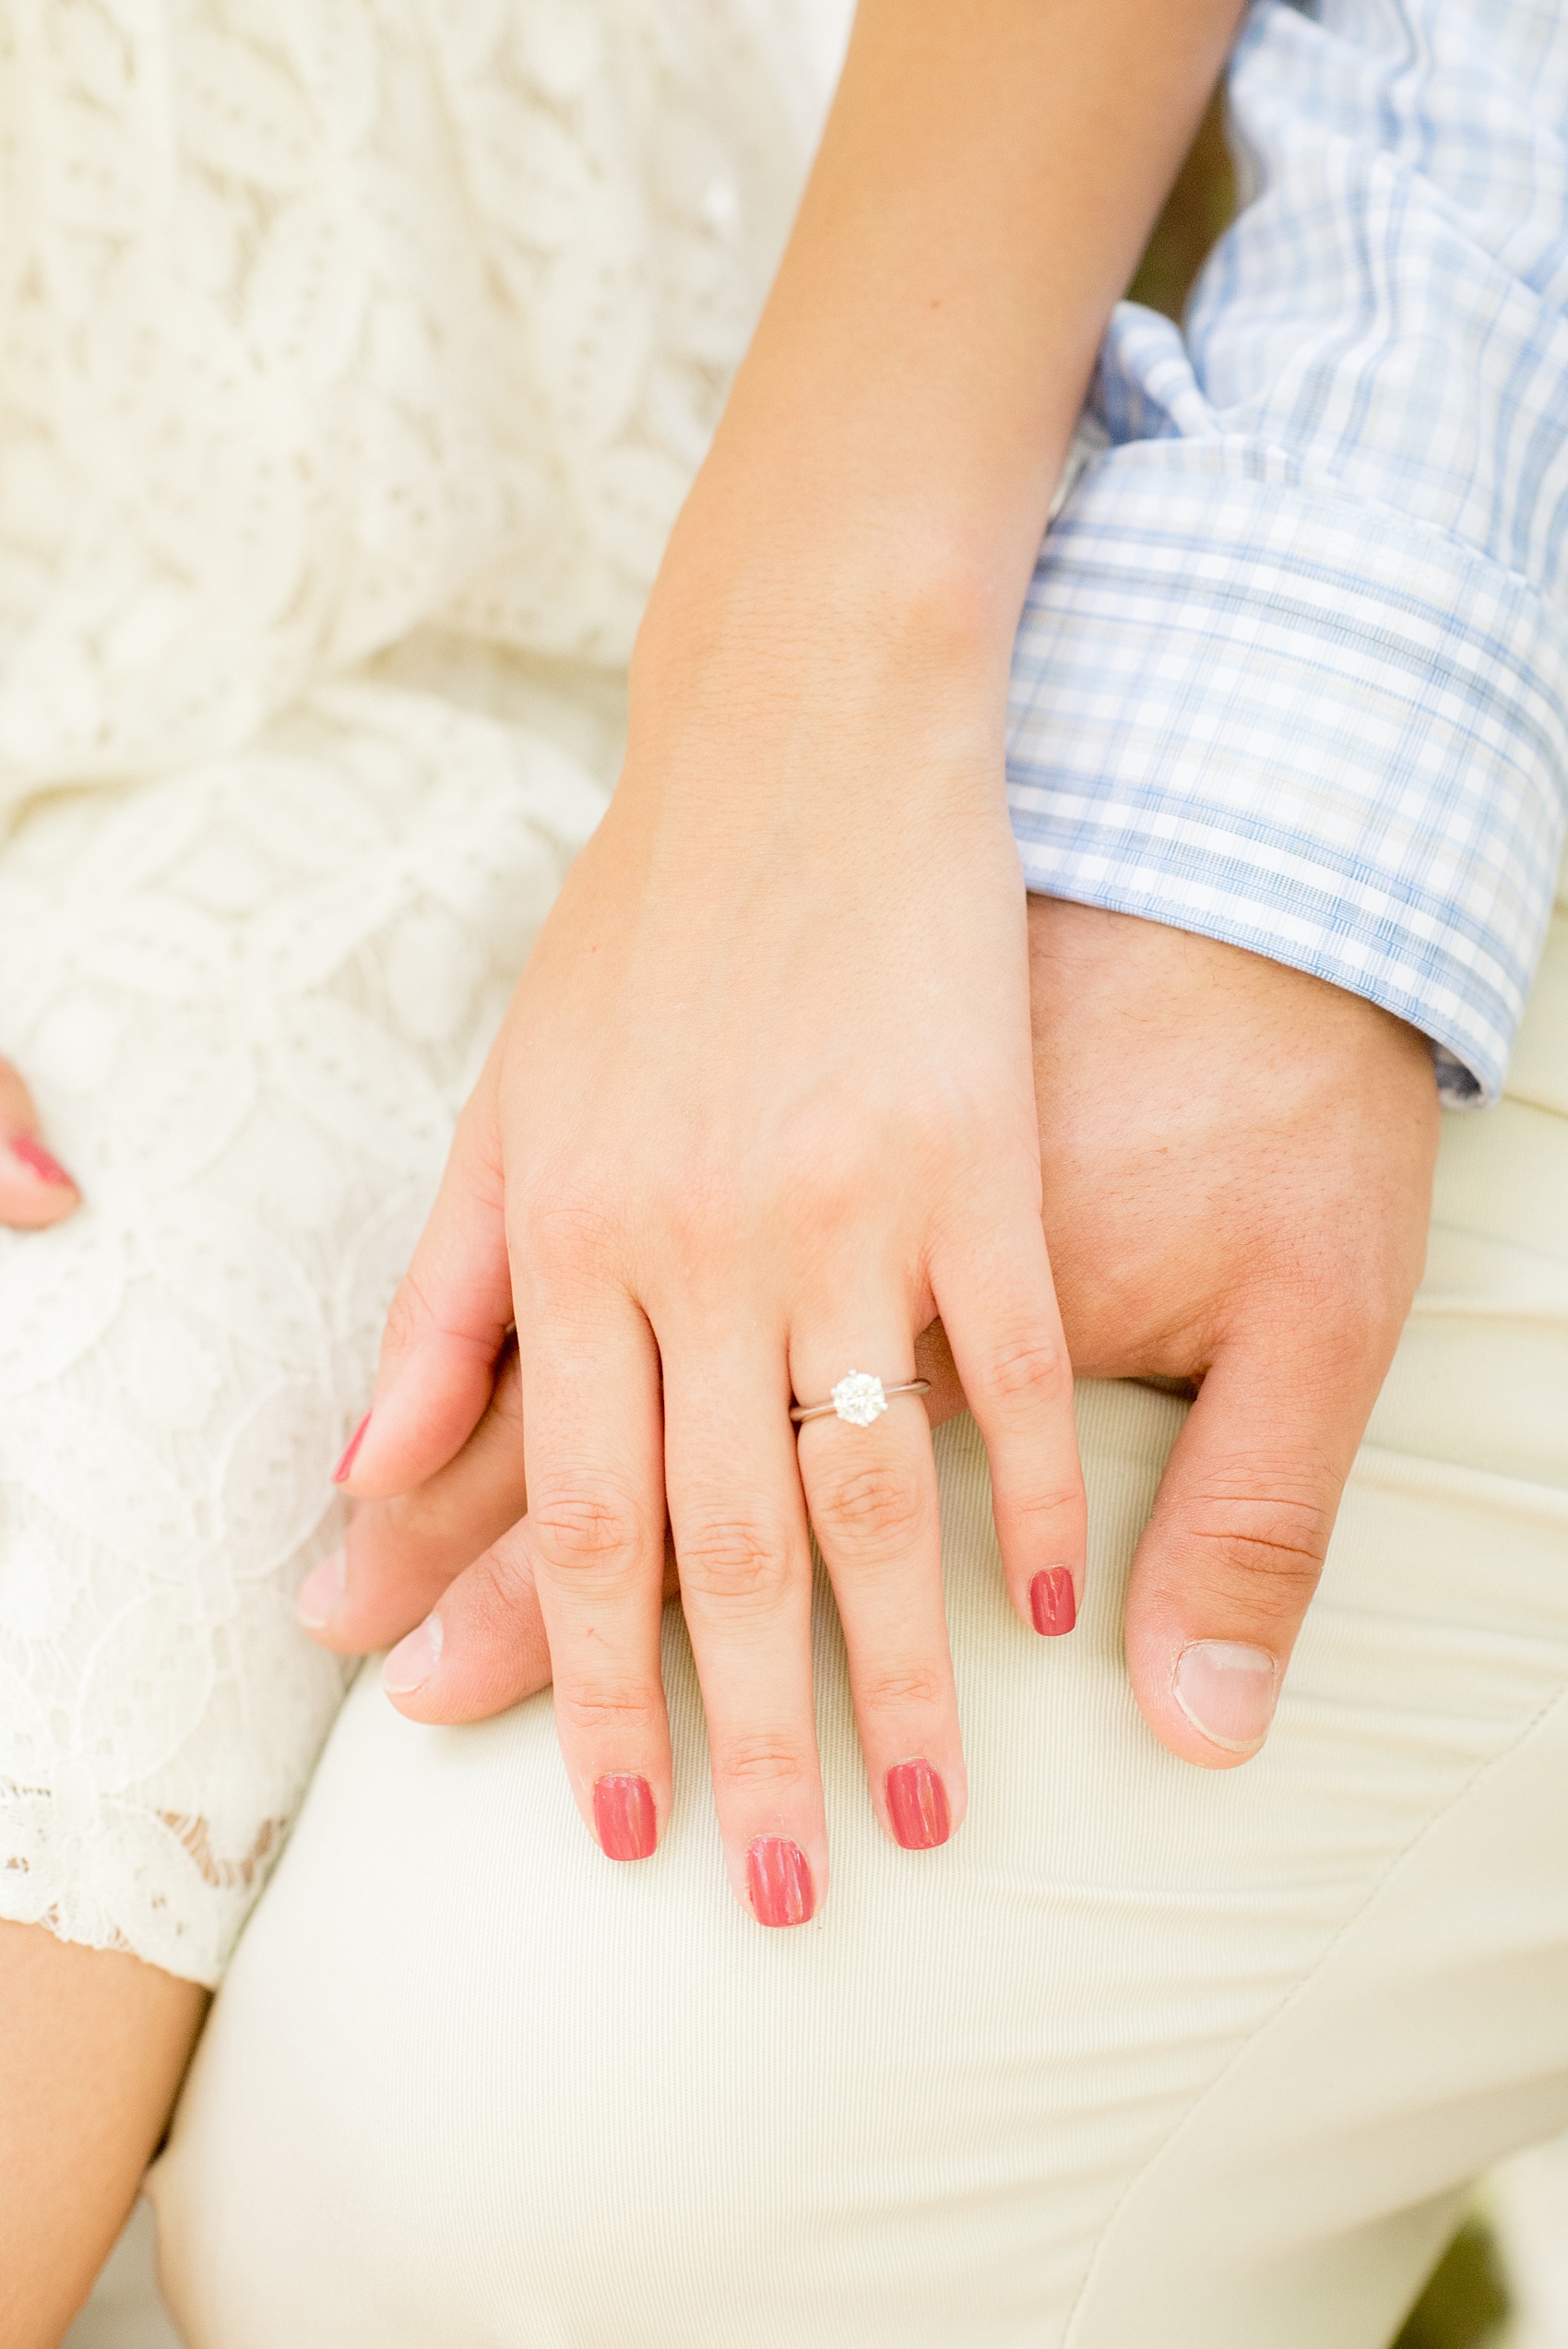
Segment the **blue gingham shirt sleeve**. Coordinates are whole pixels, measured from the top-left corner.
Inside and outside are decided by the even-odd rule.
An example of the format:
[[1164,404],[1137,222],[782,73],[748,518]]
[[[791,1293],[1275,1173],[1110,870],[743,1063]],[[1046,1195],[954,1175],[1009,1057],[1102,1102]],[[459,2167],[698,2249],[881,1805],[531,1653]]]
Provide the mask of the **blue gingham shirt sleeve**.
[[1012,681],[1008,791],[1028,886],[1214,935],[1307,970],[1385,1005],[1432,1038],[1440,1083],[1451,1100],[1495,1097],[1545,932],[1568,802],[1568,0],[1263,0],[1251,14],[1230,69],[1231,128],[1247,202],[1198,281],[1183,335],[1156,314],[1123,303],[1110,328],[1085,423],[1094,448],[1049,531],[1020,626]]

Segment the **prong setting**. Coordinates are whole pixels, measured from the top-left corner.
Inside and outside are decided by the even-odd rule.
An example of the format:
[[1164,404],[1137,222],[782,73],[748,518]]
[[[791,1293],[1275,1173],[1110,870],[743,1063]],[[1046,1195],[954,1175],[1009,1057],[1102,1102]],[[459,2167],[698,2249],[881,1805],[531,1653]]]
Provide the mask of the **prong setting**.
[[835,1414],[840,1420],[857,1427],[868,1427],[887,1409],[887,1399],[883,1383],[877,1376],[852,1370],[830,1390]]

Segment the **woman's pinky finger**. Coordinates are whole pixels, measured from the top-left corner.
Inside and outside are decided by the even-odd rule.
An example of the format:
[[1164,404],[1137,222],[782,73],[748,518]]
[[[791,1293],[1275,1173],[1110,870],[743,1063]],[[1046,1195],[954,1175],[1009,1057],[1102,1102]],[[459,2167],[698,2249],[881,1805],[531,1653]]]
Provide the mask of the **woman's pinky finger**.
[[1031,1216],[999,1235],[987,1233],[932,1262],[931,1283],[969,1409],[980,1427],[990,1458],[996,1532],[1009,1590],[1017,1612],[1039,1634],[1054,1637],[1073,1630],[1082,1599],[1087,1536],[1087,1504],[1074,1416],[1073,1377],[1039,1221]]

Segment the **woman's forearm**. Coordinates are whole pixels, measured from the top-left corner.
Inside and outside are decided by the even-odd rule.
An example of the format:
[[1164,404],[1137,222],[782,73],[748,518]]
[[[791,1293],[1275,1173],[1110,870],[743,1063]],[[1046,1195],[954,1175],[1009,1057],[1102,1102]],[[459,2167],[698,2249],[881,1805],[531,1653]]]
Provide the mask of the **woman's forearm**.
[[881,612],[923,611],[1004,656],[1099,342],[1195,126],[1235,30],[1238,0],[861,0],[841,81],[791,239],[709,457],[672,540],[653,613],[717,593],[740,620],[760,600],[771,629],[792,617],[836,629],[851,601],[872,593]]

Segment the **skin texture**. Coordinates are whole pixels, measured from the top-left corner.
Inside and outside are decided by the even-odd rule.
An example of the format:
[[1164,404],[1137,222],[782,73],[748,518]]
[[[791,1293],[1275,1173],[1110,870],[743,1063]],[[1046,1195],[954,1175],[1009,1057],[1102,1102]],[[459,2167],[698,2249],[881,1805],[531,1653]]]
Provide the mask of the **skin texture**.
[[[1170,1464],[1136,1560],[1125,1616],[1128,1661],[1140,1705],[1161,1740],[1200,1766],[1230,1767],[1246,1754],[1200,1733],[1172,1693],[1178,1657],[1195,1642],[1254,1646],[1273,1666],[1265,1694],[1275,1695],[1321,1568],[1341,1489],[1422,1270],[1439,1114],[1428,1046],[1413,1030],[1363,1000],[1238,948],[1133,917],[1036,897],[1028,908],[1033,1041],[1046,1231],[1073,1366],[1089,1377],[1151,1377],[1197,1385],[1200,1397]],[[549,1646],[515,1525],[526,1508],[520,1387],[509,1356],[486,1418],[469,1448],[419,1489],[358,1508],[348,1536],[343,1584],[316,1633],[347,1653],[389,1644],[436,1604],[445,1585],[492,1540],[509,1555],[517,1678],[530,1689],[549,1679]],[[963,1392],[940,1325],[918,1347],[932,1424],[962,1408]]]
[[628,755],[612,806],[551,914],[457,1138],[438,1203],[392,1314],[370,1422],[345,1479],[362,1499],[404,1492],[454,1457],[487,1405],[501,1335],[516,1323],[529,1515],[388,1659],[386,1685],[411,1718],[469,1720],[513,1701],[534,1667],[520,1618],[536,1595],[549,1641],[565,1767],[590,1833],[600,1779],[641,1776],[662,1821],[672,1792],[658,1638],[665,1529],[671,1528],[709,1729],[716,1800],[732,1889],[754,1910],[753,1845],[784,1840],[804,1857],[807,1916],[826,1890],[828,1857],[811,1701],[808,1515],[836,1587],[873,1799],[888,1829],[887,1770],[923,1760],[959,1822],[966,1782],[942,1603],[934,1468],[926,1423],[907,1400],[864,1432],[826,1418],[791,1437],[790,1394],[821,1399],[850,1366],[907,1378],[917,1335],[939,1313],[990,1455],[1003,1569],[1025,1622],[1039,1578],[1081,1584],[1086,1528],[1067,1358],[1044,1244],[1030,1069],[1025,895],[1004,810],[1003,712],[1015,625],[1095,349],[1213,84],[1234,27],[1229,0],[1181,0],[1151,25],[1136,0],[863,1],[833,113],[773,292],[657,580],[632,664]]

